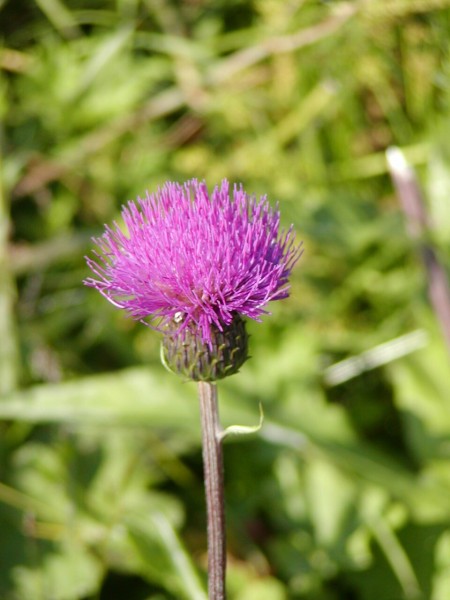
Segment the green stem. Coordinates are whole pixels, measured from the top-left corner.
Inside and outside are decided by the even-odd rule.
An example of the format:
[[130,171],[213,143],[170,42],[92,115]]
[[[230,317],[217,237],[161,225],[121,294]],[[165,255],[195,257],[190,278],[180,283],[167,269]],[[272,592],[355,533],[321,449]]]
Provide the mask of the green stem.
[[219,420],[217,396],[217,388],[215,384],[204,382],[198,382],[202,428],[204,477],[207,512],[208,556],[208,584],[209,600],[225,600],[226,548],[223,473],[222,440],[222,431]]

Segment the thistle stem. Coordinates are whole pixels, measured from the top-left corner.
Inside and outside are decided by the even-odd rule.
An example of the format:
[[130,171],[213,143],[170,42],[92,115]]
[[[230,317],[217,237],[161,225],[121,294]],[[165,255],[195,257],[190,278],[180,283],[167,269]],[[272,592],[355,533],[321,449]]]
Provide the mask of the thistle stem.
[[208,561],[208,584],[209,600],[225,600],[226,546],[224,500],[223,467],[221,428],[219,418],[216,385],[208,382],[198,382],[202,429],[204,477],[207,513]]

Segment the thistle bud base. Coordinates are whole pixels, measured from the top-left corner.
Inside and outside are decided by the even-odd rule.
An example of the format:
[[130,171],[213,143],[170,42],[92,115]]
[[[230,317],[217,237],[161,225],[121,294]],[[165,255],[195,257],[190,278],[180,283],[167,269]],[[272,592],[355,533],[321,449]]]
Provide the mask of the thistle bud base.
[[200,381],[213,382],[236,373],[248,357],[248,338],[244,321],[239,315],[235,315],[232,322],[228,325],[224,325],[221,330],[215,325],[211,326],[211,344],[203,342],[199,331],[192,327],[180,332],[178,324],[173,333],[169,332],[165,334],[162,344],[162,350],[164,362],[170,370],[193,381]]

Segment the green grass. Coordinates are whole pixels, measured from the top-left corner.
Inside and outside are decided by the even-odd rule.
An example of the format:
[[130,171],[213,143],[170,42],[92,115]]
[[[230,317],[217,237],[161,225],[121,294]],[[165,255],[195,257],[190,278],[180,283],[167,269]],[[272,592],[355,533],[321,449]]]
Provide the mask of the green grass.
[[[236,0],[225,2],[5,0],[0,3],[0,432],[0,597],[5,600],[205,599],[206,543],[198,410],[194,387],[168,374],[159,363],[159,335],[126,317],[81,283],[88,271],[82,256],[90,252],[90,237],[119,216],[121,204],[172,179],[205,178],[210,187],[225,177],[280,203],[284,225],[295,224],[306,250],[293,275],[291,299],[278,304],[263,324],[250,324],[252,358],[237,375],[219,385],[223,425],[257,425],[260,402],[266,415],[263,428],[250,439],[227,441],[225,448],[230,600],[443,600],[450,596],[450,503],[450,429],[448,352],[427,295],[427,279],[389,177],[385,150],[398,145],[418,171],[433,228],[428,237],[448,274],[450,241],[449,73],[450,2],[445,0],[304,1]],[[354,375],[338,384],[329,379],[330,366],[348,358]],[[357,358],[379,356],[377,346],[390,342],[401,351],[375,365]]]

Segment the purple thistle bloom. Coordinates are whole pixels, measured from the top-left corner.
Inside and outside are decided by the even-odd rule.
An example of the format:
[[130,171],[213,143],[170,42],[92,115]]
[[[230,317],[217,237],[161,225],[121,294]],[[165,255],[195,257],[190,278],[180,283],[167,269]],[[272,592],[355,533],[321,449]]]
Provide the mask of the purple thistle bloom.
[[229,182],[225,180],[209,194],[205,183],[194,179],[184,184],[167,183],[155,193],[124,206],[122,216],[128,233],[123,232],[115,221],[101,237],[94,240],[99,249],[94,258],[87,258],[87,263],[97,278],[90,277],[83,283],[95,288],[115,306],[126,309],[135,319],[143,320],[151,316],[150,324],[164,331],[164,326],[178,322],[180,333],[187,328],[197,330],[203,343],[211,344],[211,328],[215,326],[221,331],[232,322],[236,314],[259,320],[268,301],[286,298],[289,293],[288,278],[295,263],[301,255],[301,243],[295,243],[295,235],[292,228],[280,231],[280,214],[277,207],[273,210],[264,196],[259,200],[246,194],[242,187],[235,185],[230,196]]

